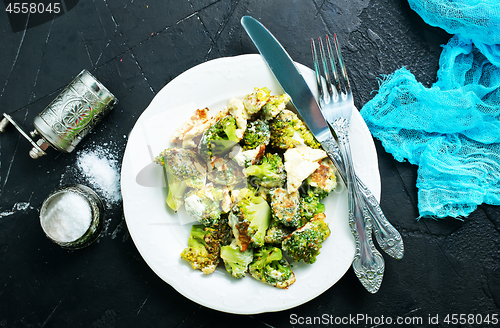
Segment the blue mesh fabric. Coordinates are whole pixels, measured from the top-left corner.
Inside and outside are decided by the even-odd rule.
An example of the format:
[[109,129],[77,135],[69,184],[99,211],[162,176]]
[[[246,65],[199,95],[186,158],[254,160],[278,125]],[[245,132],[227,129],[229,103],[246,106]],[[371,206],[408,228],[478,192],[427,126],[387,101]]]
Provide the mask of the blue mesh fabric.
[[429,89],[417,82],[413,74],[403,67],[383,80],[376,96],[362,108],[361,113],[373,135],[382,141],[383,146],[399,161],[406,161],[419,166],[417,179],[419,216],[431,216],[436,218],[451,217],[461,218],[467,216],[481,203],[500,205],[500,45],[500,4],[498,0],[466,1],[434,0],[409,0],[410,5],[430,24],[441,27],[451,33],[456,33],[444,47],[440,59],[436,82]]

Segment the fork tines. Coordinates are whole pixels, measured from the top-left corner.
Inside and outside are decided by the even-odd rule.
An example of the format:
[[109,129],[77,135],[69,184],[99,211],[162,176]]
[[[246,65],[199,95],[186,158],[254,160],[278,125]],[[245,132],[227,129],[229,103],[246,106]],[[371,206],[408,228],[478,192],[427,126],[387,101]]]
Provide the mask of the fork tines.
[[[335,98],[340,94],[346,95],[346,94],[350,93],[350,86],[346,68],[342,59],[342,57],[336,34],[333,34],[333,43],[335,48],[335,52],[333,51],[329,36],[326,34],[326,43],[327,55],[326,55],[322,39],[319,36],[319,48],[323,71],[324,73],[324,81],[321,77],[319,63],[315,44],[313,39],[311,39],[311,44],[316,75],[318,85],[321,86],[320,93],[323,96],[325,90]],[[337,102],[338,98],[332,100]],[[339,79],[339,71],[341,77]]]

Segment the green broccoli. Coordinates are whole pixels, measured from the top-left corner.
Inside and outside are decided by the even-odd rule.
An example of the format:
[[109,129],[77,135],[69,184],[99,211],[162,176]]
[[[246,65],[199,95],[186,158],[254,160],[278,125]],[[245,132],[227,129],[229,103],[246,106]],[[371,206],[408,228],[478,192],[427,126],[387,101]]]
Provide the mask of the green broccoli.
[[222,156],[226,154],[239,142],[239,138],[237,137],[235,132],[237,128],[236,121],[234,117],[228,115],[219,119],[203,133],[198,146],[198,152],[207,162],[211,160],[212,156]]
[[266,233],[265,239],[265,243],[274,245],[278,245],[281,246],[283,239],[287,237],[289,234],[293,232],[293,228],[288,227],[286,226],[274,219],[272,219],[269,227]]
[[184,249],[181,254],[181,258],[189,262],[192,268],[201,270],[205,274],[209,274],[213,272],[219,263],[219,256],[221,244],[221,237],[218,229],[214,228],[206,227],[202,225],[193,225],[191,231],[188,241],[188,247]]
[[262,107],[266,104],[270,96],[270,89],[263,87],[265,88],[254,88],[254,91],[252,93],[248,94],[243,98],[243,102],[245,109],[248,114],[254,114],[260,111]]
[[270,133],[270,145],[277,148],[283,149],[287,149],[295,147],[299,145],[306,145],[312,148],[319,149],[321,145],[306,126],[295,113],[286,109],[281,110],[275,118],[269,121]]
[[282,243],[282,249],[288,252],[289,255],[296,261],[303,261],[311,264],[315,262],[317,255],[319,255],[323,242],[330,234],[330,230],[327,223],[325,221],[325,213],[320,213],[311,219],[308,223],[296,230],[284,239]]
[[300,203],[300,197],[298,192],[288,193],[285,189],[281,188],[276,188],[269,191],[270,197],[270,204],[272,211],[273,219],[282,224],[288,227],[298,227],[300,224],[300,218],[298,214],[298,211]]
[[168,193],[166,201],[168,206],[175,211],[179,209],[183,202],[184,194],[188,186],[196,189],[204,187],[206,181],[207,169],[198,155],[193,151],[186,149],[169,148],[160,153],[155,159],[155,162],[163,166],[166,180],[168,187]]
[[238,197],[239,201],[233,206],[232,210],[229,214],[229,225],[232,227],[234,236],[241,251],[245,251],[249,246],[258,247],[262,246],[264,243],[265,233],[269,226],[271,218],[271,210],[267,202],[261,197],[255,195],[250,189],[243,189],[239,191]]
[[241,142],[241,144],[244,150],[248,150],[256,148],[262,144],[266,145],[269,144],[270,137],[270,133],[268,125],[263,121],[261,120],[249,121]]
[[252,277],[266,284],[279,288],[287,288],[295,282],[295,275],[292,271],[291,267],[285,258],[283,257],[281,249],[271,246],[265,246],[254,251],[254,258],[249,267],[249,272]]
[[251,184],[256,184],[266,188],[279,187],[284,185],[286,177],[286,173],[285,168],[283,162],[281,158],[278,154],[267,153],[261,160],[260,164],[256,165],[252,165],[244,169],[243,172],[246,176],[250,176],[254,178],[249,178]]
[[226,157],[223,158],[219,157],[213,157],[210,166],[209,164],[208,180],[214,183],[214,184],[227,186],[232,189],[239,185],[243,186],[246,185],[246,177],[243,172],[243,168],[235,161],[230,158]]
[[290,101],[290,97],[286,94],[281,94],[283,95],[278,95],[272,96],[268,99],[267,103],[263,106],[260,112],[260,116],[264,121],[268,121],[272,119],[278,115],[284,108],[285,110],[286,104]]
[[213,184],[210,183],[200,189],[191,189],[185,196],[184,200],[186,213],[205,226],[215,227],[218,223],[222,212],[220,204],[222,197],[222,190],[214,188]]
[[244,251],[240,251],[239,246],[234,242],[229,245],[221,247],[220,256],[224,262],[226,270],[235,278],[241,278],[245,276],[248,270],[248,265],[252,262],[253,258],[253,250],[250,248]]
[[329,195],[337,186],[336,169],[333,163],[329,158],[326,158],[322,160],[321,159],[319,168],[314,171],[304,182],[301,187],[301,193],[322,199]]
[[287,227],[292,227],[297,228],[302,226],[317,214],[324,212],[324,204],[321,203],[319,197],[309,196],[302,196],[297,192],[288,193],[284,188],[276,188],[269,191],[270,199],[270,204],[272,211],[274,220]]
[[310,196],[303,196],[305,197],[300,197],[300,201],[299,208],[297,213],[303,220],[300,225],[301,226],[313,218],[316,214],[324,213],[326,207],[320,201],[320,197]]

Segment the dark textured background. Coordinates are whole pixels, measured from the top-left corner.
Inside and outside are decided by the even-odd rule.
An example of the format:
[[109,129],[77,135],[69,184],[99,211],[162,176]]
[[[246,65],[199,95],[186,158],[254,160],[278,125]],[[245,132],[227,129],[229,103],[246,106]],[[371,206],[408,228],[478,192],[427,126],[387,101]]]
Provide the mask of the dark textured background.
[[[155,275],[138,253],[127,231],[120,204],[109,204],[107,224],[97,243],[77,252],[66,251],[50,242],[42,232],[38,219],[40,205],[50,192],[62,184],[77,181],[79,177],[73,174],[77,153],[59,154],[55,152],[35,161],[28,157],[30,146],[11,126],[1,137],[0,198],[0,327],[246,327],[289,327],[291,314],[302,316],[332,315],[339,317],[361,314],[380,317],[427,317],[439,315],[441,322],[447,313],[492,315],[500,312],[500,208],[483,205],[462,221],[451,219],[436,221],[427,218],[417,221],[416,166],[395,161],[376,140],[382,184],[381,205],[389,219],[402,234],[406,250],[404,259],[399,261],[386,257],[386,273],[380,290],[375,296],[365,291],[350,269],[338,283],[314,300],[288,311],[248,316],[230,315],[208,309],[188,300]],[[441,46],[451,37],[442,30],[428,26],[402,0],[269,0],[149,0],[64,0],[62,14],[57,17],[9,15],[0,6],[0,109],[14,117],[26,131],[31,130],[34,117],[84,68],[88,69],[119,98],[119,104],[77,148],[83,149],[92,145],[109,144],[120,161],[130,132],[137,118],[163,86],[185,70],[214,58],[257,52],[239,22],[242,15],[251,15],[263,22],[277,37],[295,60],[312,68],[309,38],[338,32],[354,89],[356,106],[360,108],[372,98],[382,76],[404,66],[414,73],[419,81],[429,87],[435,80]]]

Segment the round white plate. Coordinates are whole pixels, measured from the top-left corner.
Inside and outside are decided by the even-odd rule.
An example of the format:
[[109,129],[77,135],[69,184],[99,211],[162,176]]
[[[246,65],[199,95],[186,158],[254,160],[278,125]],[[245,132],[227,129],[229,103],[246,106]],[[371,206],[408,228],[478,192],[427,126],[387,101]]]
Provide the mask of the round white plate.
[[[347,194],[342,184],[325,200],[327,221],[332,233],[324,243],[315,264],[293,263],[293,270],[296,276],[296,281],[289,289],[283,290],[266,285],[248,276],[240,280],[230,277],[221,264],[213,274],[203,275],[199,270],[194,270],[179,256],[187,243],[192,222],[182,209],[177,214],[166,208],[166,191],[162,169],[159,165],[152,163],[155,156],[162,150],[171,146],[169,138],[176,128],[193,114],[195,109],[207,107],[211,110],[221,110],[231,97],[242,97],[257,87],[267,87],[275,94],[284,93],[260,55],[242,55],[234,57],[216,59],[199,65],[183,73],[166,85],[156,96],[139,118],[130,134],[124,156],[121,174],[121,186],[125,219],[132,238],[140,254],[155,273],[184,296],[204,306],[229,313],[250,314],[285,310],[302,304],[318,296],[337,282],[351,266],[355,250],[355,244],[348,225],[347,214]],[[380,194],[380,179],[376,152],[371,134],[356,110],[352,120],[350,137],[355,165],[359,176],[378,198]],[[316,90],[314,72],[305,66],[297,64],[312,90]]]

